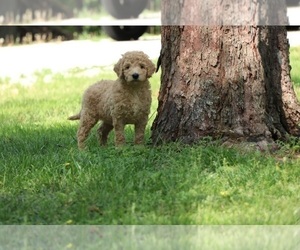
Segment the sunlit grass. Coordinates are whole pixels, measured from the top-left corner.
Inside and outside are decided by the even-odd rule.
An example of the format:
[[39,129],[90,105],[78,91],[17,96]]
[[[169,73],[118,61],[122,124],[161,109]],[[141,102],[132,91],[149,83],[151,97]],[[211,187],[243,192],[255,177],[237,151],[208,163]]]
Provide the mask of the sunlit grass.
[[294,82],[295,87],[295,91],[298,97],[298,100],[300,100],[300,47],[292,47],[290,50],[290,60],[292,69],[291,72],[292,81]]
[[290,60],[292,69],[291,72],[291,76],[293,80],[296,85],[300,86],[300,47],[292,47],[290,50]]

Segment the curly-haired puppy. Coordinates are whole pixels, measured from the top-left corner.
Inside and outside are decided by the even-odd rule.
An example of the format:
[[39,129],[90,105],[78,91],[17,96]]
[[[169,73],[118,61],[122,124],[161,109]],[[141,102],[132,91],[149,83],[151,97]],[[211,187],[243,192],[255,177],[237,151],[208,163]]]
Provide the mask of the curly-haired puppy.
[[151,99],[151,93],[149,79],[155,71],[155,66],[150,60],[147,55],[139,51],[132,51],[124,54],[114,67],[114,70],[119,78],[115,81],[109,80],[103,80],[89,87],[85,92],[83,96],[81,112],[68,118],[70,120],[76,120],[80,119],[80,124],[77,134],[78,146],[81,150],[85,147],[84,143],[92,127],[101,119],[102,123],[98,129],[99,137],[99,143],[104,146],[107,142],[108,135],[113,128],[115,132],[115,145],[119,146],[125,143],[124,128],[126,124],[134,124],[135,128],[135,144],[142,144],[144,139],[144,133],[150,111]]

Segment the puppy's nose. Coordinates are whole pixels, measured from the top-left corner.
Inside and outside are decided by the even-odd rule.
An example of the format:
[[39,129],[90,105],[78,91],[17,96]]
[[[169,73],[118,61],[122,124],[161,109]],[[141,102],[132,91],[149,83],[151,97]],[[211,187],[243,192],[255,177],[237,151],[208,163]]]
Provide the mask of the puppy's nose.
[[133,79],[137,80],[139,78],[139,74],[135,73],[133,74],[132,75]]

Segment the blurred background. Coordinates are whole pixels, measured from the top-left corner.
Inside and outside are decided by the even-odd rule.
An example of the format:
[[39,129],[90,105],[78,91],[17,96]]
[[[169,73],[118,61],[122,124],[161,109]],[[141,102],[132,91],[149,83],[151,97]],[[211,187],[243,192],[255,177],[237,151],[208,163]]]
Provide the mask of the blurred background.
[[0,39],[0,44],[5,45],[15,43],[28,43],[32,41],[41,39],[47,41],[55,39],[68,40],[75,39],[80,36],[89,34],[98,36],[104,34],[118,41],[132,40],[136,40],[145,33],[159,33],[160,15],[160,0],[1,0],[0,5]]
[[[35,41],[69,40],[90,36],[100,36],[105,35],[117,41],[136,40],[144,34],[160,34],[160,8],[161,0],[1,0],[0,5],[0,46],[11,44],[26,44]],[[295,18],[298,18],[300,9],[299,4],[299,0],[286,0],[288,7],[288,14],[291,15],[289,30],[300,30],[296,24],[300,24]]]

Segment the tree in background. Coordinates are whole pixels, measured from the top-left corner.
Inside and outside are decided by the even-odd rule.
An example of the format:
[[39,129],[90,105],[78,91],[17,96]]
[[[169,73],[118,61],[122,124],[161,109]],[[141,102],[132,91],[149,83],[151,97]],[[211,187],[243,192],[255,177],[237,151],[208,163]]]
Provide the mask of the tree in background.
[[[154,143],[176,141],[187,143],[194,143],[207,136],[235,142],[243,141],[264,142],[257,145],[265,145],[279,139],[283,140],[289,135],[300,136],[300,107],[293,89],[290,75],[289,48],[285,26],[271,26],[267,24],[286,23],[286,7],[284,0],[264,1],[253,3],[246,0],[238,1],[223,0],[221,5],[215,1],[210,1],[212,6],[204,5],[203,1],[189,0],[181,1],[163,0],[162,5],[162,15],[164,24],[169,24],[179,16],[180,20],[184,25],[168,25],[162,27],[162,39],[161,64],[162,70],[161,87],[159,97],[158,113],[152,127],[152,138]],[[197,15],[196,9],[210,9],[214,16]],[[236,16],[228,14],[238,9],[243,16],[239,26],[231,26],[240,20]],[[205,26],[195,25],[203,22]],[[218,18],[223,15],[221,23]],[[284,11],[276,11],[277,7]],[[261,16],[255,15],[262,12]],[[180,13],[177,17],[174,13]],[[252,6],[246,5],[250,2]]]

